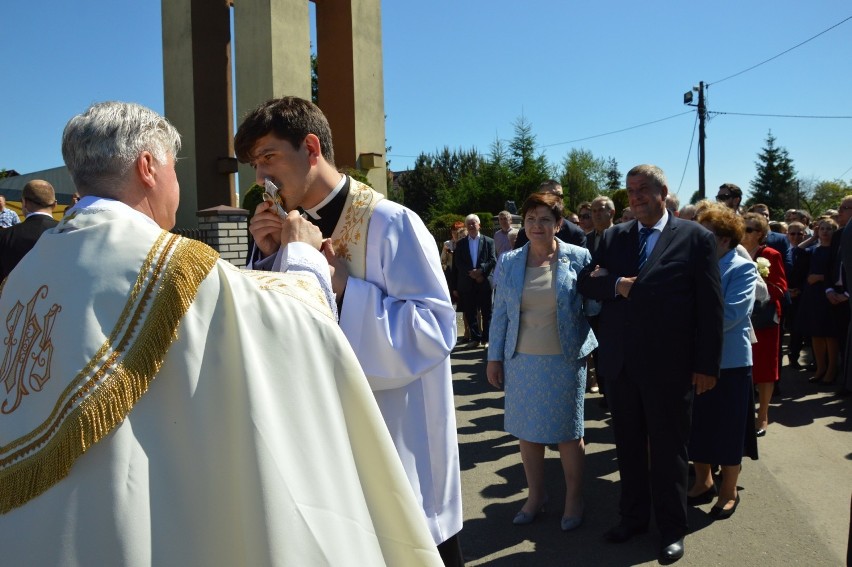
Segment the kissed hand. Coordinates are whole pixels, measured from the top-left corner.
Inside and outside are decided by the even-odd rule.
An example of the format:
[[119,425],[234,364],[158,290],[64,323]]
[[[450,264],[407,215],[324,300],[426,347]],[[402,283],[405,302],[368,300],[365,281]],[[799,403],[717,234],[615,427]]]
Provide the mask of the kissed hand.
[[278,215],[272,202],[264,201],[257,206],[249,228],[256,246],[261,252],[266,257],[276,253],[281,244],[281,237],[283,222]]

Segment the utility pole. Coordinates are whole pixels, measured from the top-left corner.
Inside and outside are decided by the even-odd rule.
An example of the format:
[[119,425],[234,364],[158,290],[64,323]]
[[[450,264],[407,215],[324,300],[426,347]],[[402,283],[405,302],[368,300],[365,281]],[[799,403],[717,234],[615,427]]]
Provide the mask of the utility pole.
[[[699,174],[699,199],[706,199],[705,182],[705,122],[707,114],[705,96],[705,83],[701,81],[698,87],[694,87],[683,95],[683,100],[684,104],[697,107],[699,123],[699,138],[698,142],[699,154],[698,162]],[[693,91],[698,92],[698,104],[692,104],[693,96]]]
[[698,144],[699,150],[699,159],[698,163],[699,173],[699,195],[700,199],[706,199],[705,186],[705,128],[706,108],[704,92],[704,81],[699,82],[698,99],[699,136]]

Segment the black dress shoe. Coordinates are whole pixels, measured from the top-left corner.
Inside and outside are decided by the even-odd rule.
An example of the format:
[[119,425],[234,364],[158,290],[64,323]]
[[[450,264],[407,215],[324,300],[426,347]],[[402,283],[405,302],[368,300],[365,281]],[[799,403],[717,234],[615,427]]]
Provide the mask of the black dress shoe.
[[716,519],[726,519],[731,517],[735,512],[740,502],[740,497],[737,493],[734,506],[727,510],[721,507],[713,506],[710,511],[710,515]]
[[700,494],[693,496],[687,496],[687,506],[693,506],[710,503],[717,494],[717,490],[715,485],[709,488]]
[[604,538],[607,542],[614,543],[622,543],[627,541],[636,535],[644,533],[649,529],[647,525],[635,527],[623,524],[619,524],[604,533]]
[[756,432],[756,437],[762,437],[766,435],[766,429],[758,429]]
[[674,542],[663,546],[660,552],[660,561],[666,563],[670,563],[678,560],[682,558],[684,554],[684,540],[682,538]]

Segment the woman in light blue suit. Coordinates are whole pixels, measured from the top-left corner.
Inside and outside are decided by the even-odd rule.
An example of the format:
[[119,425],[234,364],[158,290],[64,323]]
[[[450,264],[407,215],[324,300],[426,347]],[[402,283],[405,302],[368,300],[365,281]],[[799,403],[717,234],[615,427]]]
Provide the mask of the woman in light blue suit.
[[[744,234],[745,226],[743,219],[725,205],[709,204],[701,209],[696,220],[715,235],[724,301],[723,347],[719,378],[713,388],[695,397],[688,451],[690,460],[694,461],[695,481],[687,493],[688,506],[709,503],[718,495],[717,502],[710,510],[710,515],[718,519],[725,519],[734,514],[740,501],[737,485],[743,454],[757,459],[757,447],[754,424],[754,405],[752,387],[752,354],[750,317],[755,299],[755,286],[759,277],[754,263],[737,254],[736,249]],[[721,465],[722,481],[717,491],[711,472],[711,464]]]
[[526,200],[521,212],[529,242],[524,247],[502,254],[490,330],[487,371],[489,383],[498,388],[505,388],[504,429],[519,438],[520,450],[529,490],[528,500],[512,521],[516,524],[527,524],[533,521],[548,499],[544,484],[544,451],[547,444],[558,444],[566,485],[565,507],[561,522],[562,529],[568,531],[579,526],[584,515],[581,489],[584,455],[584,423],[585,359],[598,344],[583,312],[583,300],[576,288],[577,274],[592,261],[587,249],[559,241],[555,236],[562,219],[563,204],[560,197],[552,194],[535,193]]

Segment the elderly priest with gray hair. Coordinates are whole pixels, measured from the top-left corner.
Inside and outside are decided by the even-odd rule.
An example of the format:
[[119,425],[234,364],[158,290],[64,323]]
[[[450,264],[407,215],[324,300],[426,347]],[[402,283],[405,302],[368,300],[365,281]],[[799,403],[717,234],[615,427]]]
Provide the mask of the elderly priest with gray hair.
[[0,293],[0,312],[7,322],[0,399],[0,556],[4,565],[441,565],[441,560],[360,366],[336,322],[327,264],[318,250],[322,236],[310,223],[284,221],[281,236],[290,256],[288,274],[245,272],[219,259],[216,251],[199,242],[171,234],[180,195],[174,167],[181,137],[163,116],[133,103],[97,103],[68,123],[63,134],[62,154],[82,199],[55,229],[47,232],[7,279]]

